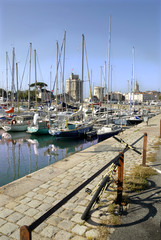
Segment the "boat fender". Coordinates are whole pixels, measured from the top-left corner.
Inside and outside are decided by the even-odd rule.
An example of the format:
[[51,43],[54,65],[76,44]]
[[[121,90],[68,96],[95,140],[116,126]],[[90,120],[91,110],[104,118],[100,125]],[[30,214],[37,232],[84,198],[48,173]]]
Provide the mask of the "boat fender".
[[47,126],[48,130],[50,128],[50,124],[48,122]]
[[12,126],[14,124],[16,124],[16,120],[12,120],[11,122]]

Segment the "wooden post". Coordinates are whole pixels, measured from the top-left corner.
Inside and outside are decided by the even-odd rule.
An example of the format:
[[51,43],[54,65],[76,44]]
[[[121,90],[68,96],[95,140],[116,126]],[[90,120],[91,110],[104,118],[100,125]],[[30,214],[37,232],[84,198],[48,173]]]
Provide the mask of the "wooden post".
[[124,155],[125,154],[121,153],[122,155],[120,156],[118,170],[118,179],[117,194],[116,203],[120,204],[122,203],[122,199],[123,183],[123,173],[124,159]]
[[28,227],[29,226],[22,226],[20,229],[20,240],[32,240],[31,232]]
[[161,137],[161,119],[160,121],[160,139]]
[[147,133],[144,133],[143,144],[143,152],[142,165],[145,166],[146,166],[146,159],[147,145]]

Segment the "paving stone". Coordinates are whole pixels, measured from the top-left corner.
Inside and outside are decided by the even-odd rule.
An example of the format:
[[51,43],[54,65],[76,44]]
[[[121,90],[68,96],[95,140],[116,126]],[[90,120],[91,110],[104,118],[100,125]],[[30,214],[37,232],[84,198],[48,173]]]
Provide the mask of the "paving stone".
[[18,205],[20,204],[15,201],[12,201],[10,202],[4,206],[6,207],[4,208],[13,209]]
[[50,188],[49,187],[49,185],[47,184],[43,184],[39,187],[46,189]]
[[24,204],[29,202],[33,199],[30,197],[26,197],[20,201],[23,205]]
[[25,216],[16,223],[20,226],[26,225],[30,225],[33,221],[34,223],[34,219],[28,216]]
[[46,203],[44,203],[40,205],[37,209],[40,211],[45,212],[51,208],[51,205]]
[[77,203],[75,203],[67,202],[64,206],[63,204],[63,208],[68,209],[70,210],[75,208],[77,205]]
[[46,192],[46,195],[52,197],[56,195],[58,193],[54,191],[54,192],[50,190],[51,191]]
[[48,219],[46,222],[46,223],[56,226],[60,223],[63,219],[57,216],[53,216],[49,218]]
[[37,192],[37,194],[44,194],[49,191],[48,190],[48,189],[40,188]]
[[0,227],[6,223],[7,222],[3,219],[0,219]]
[[35,240],[50,240],[52,239],[47,237],[41,236],[40,235],[40,234],[33,232],[32,235],[32,239]]
[[38,194],[34,196],[34,199],[40,200],[40,201],[44,199],[45,197],[46,196],[42,194]]
[[19,240],[20,238],[20,229],[16,230],[16,231],[12,233],[10,237],[11,237],[15,240]]
[[36,188],[31,191],[36,192],[41,189],[38,187]]
[[18,230],[18,225],[11,223],[8,222],[6,223],[2,226],[0,228],[0,232],[8,236],[10,236],[17,228]]
[[54,240],[67,240],[71,239],[72,234],[68,232],[61,230],[63,231],[59,231],[54,237]]
[[72,228],[73,228],[74,224],[75,223],[71,223],[73,222],[66,220],[64,220],[57,225],[57,226],[62,229],[68,231]]
[[29,207],[36,208],[41,205],[41,201],[37,200],[33,200],[27,204]]
[[49,203],[53,203],[54,202],[54,198],[52,197],[45,197],[43,201],[44,202]]
[[73,217],[75,214],[73,210],[64,210],[63,212],[59,214],[60,217],[65,219],[69,219]]
[[61,200],[66,197],[66,194],[58,193],[54,196],[54,197],[60,201]]
[[83,213],[85,211],[86,207],[84,206],[82,206],[78,205],[75,209],[74,207],[74,211],[79,213]]
[[34,197],[37,193],[36,193],[32,191],[30,192],[29,192],[25,195],[30,198]]
[[58,232],[58,228],[53,226],[47,226],[46,229],[45,227],[41,233],[42,236],[51,238],[52,237]]
[[21,213],[15,212],[13,213],[9,216],[8,216],[6,220],[11,222],[15,223],[20,220],[20,219],[24,217],[25,216]]
[[24,204],[21,204],[17,206],[16,205],[15,210],[22,213],[26,213],[24,212],[27,211],[29,208],[30,207]]
[[81,219],[81,215],[83,215],[78,213],[76,214],[75,214],[73,218],[70,220],[76,223],[81,224],[85,221]]
[[38,209],[30,208],[25,212],[26,215],[31,217],[35,215],[40,212]]
[[99,232],[97,230],[93,229],[88,231],[85,233],[85,234],[88,240],[89,239],[98,239],[99,235]]
[[33,230],[38,233],[42,231],[43,229],[47,227],[47,224],[44,222],[42,223],[37,227]]
[[33,217],[35,220],[42,216],[44,214],[40,211],[35,215]]
[[4,210],[0,212],[0,218],[5,218],[13,213],[13,210],[9,209],[5,208],[7,209],[4,209]]
[[83,226],[77,224],[72,230],[72,232],[79,235],[83,235],[87,229],[87,227]]
[[5,236],[1,236],[0,234],[0,239],[3,240],[11,240],[11,238]]

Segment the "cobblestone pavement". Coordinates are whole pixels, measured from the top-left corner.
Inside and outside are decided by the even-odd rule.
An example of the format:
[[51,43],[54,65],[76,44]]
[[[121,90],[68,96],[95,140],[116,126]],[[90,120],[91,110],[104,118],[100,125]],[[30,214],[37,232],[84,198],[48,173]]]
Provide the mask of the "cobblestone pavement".
[[[24,225],[29,225],[66,196],[82,183],[84,181],[100,169],[118,154],[125,146],[111,138],[73,155],[63,160],[13,182],[0,188],[0,239],[5,240],[20,239],[20,227]],[[32,233],[32,240],[47,240],[51,239],[58,240],[66,240],[70,239],[74,240],[93,239],[100,239],[99,233],[100,233],[99,227],[103,220],[108,217],[108,214],[104,215],[99,213],[107,212],[107,199],[104,200],[106,206],[102,209],[92,212],[91,218],[86,222],[81,220],[81,215],[85,209],[90,198],[83,189],[62,207],[53,214],[45,221],[36,228]],[[159,140],[160,130],[160,123],[161,115],[158,115],[149,120],[148,127],[144,122],[123,132],[119,136],[130,145],[147,131],[148,136],[147,155],[157,150],[153,146]],[[125,155],[124,174],[126,175],[134,164],[142,164],[142,157],[130,149]],[[92,188],[98,183],[103,174],[103,173],[90,183],[87,187]],[[143,144],[143,140],[140,140],[135,146],[142,151]],[[113,228],[110,228],[109,232],[113,232]]]

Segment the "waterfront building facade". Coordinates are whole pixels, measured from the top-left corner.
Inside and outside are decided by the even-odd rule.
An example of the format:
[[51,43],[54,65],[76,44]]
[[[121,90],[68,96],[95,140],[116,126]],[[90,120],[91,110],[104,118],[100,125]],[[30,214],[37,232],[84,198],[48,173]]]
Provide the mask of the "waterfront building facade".
[[[159,99],[160,93],[156,91],[148,91],[144,92],[139,92],[131,93],[131,101],[134,101],[140,103],[144,102],[148,102],[155,101]],[[130,93],[126,93],[128,94],[125,94],[125,100],[129,102],[130,102]]]

